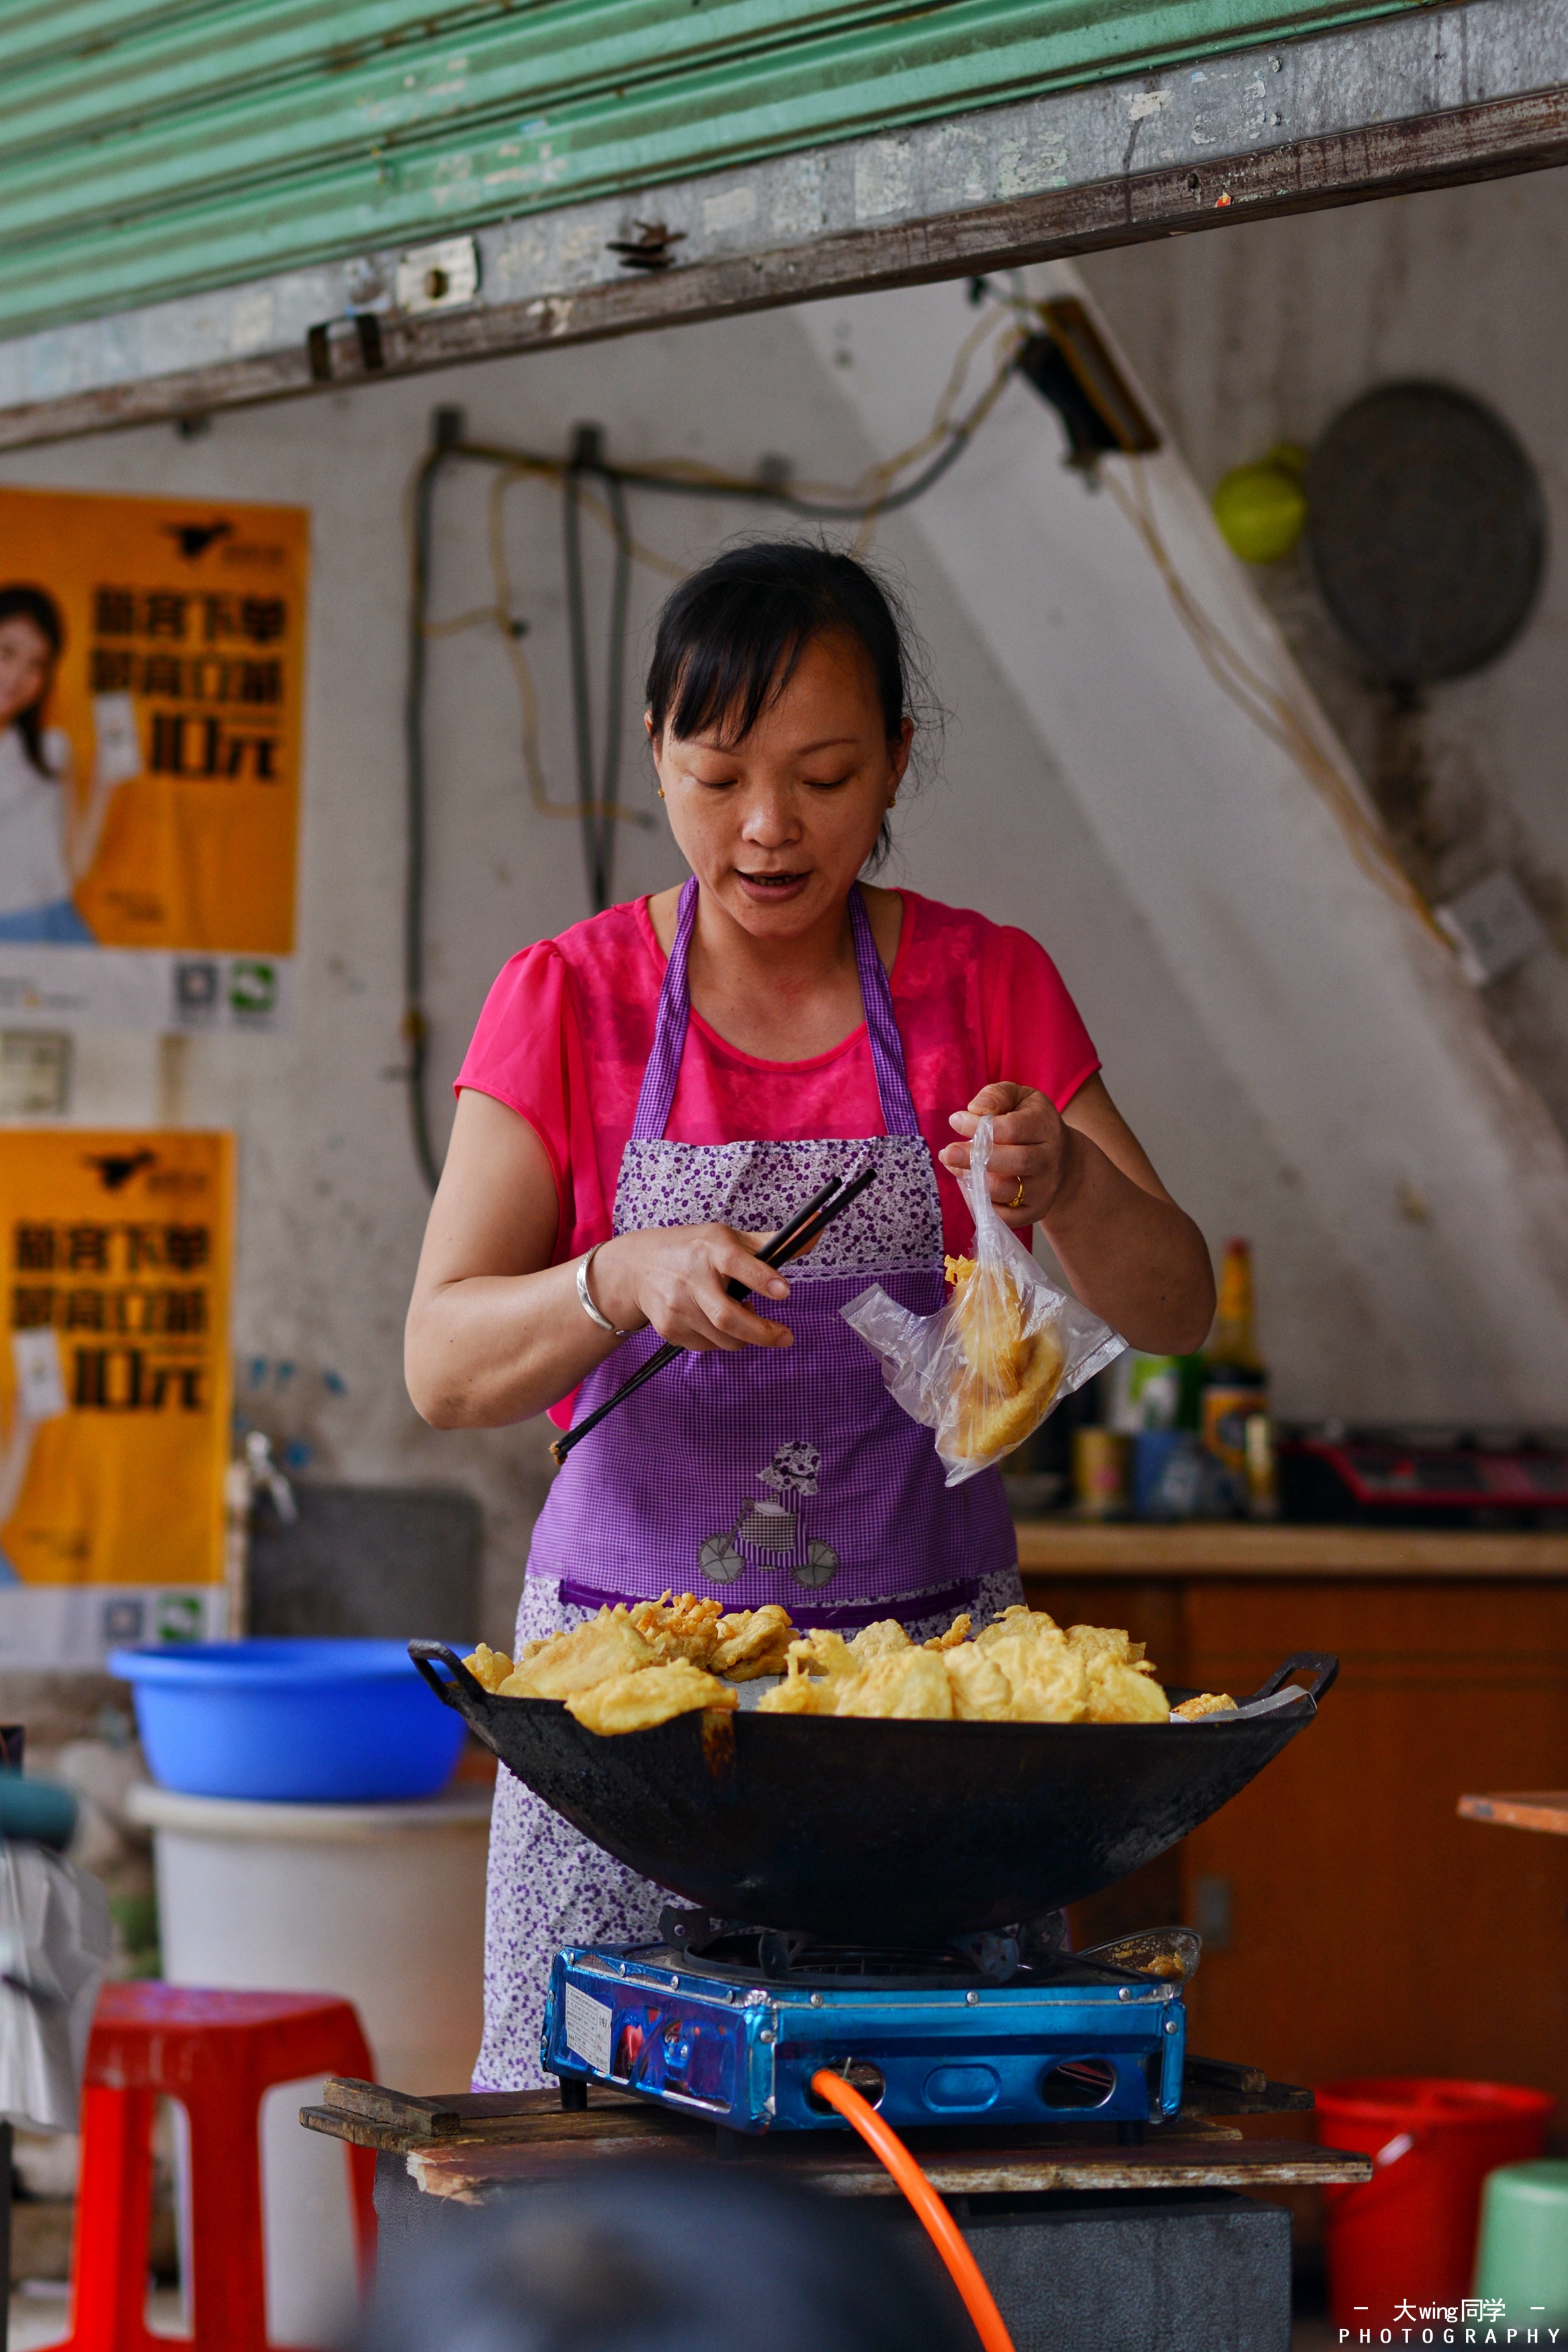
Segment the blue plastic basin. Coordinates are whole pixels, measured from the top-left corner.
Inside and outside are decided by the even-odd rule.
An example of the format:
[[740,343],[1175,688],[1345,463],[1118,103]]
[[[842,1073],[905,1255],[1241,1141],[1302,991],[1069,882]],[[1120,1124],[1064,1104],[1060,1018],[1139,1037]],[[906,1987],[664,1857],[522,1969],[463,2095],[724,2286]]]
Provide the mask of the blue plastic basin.
[[286,1801],[347,1802],[413,1799],[436,1793],[451,1774],[464,1738],[463,1719],[434,1698],[414,1669],[402,1644],[390,1640],[260,1640],[116,1651],[108,1661],[110,1672],[132,1684],[139,1732],[153,1777],[166,1788],[195,1795]]

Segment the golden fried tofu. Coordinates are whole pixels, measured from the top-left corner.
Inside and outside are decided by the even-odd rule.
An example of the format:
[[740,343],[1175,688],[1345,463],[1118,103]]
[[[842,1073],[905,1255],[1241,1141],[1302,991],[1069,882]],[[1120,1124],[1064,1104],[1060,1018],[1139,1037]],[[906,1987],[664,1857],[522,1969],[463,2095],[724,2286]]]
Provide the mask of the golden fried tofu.
[[1022,1604],[1014,1604],[998,1615],[976,1638],[977,1647],[988,1648],[1002,1641],[1027,1638],[1048,1647],[1055,1647],[1066,1641],[1061,1630],[1048,1613],[1030,1610]]
[[752,1612],[735,1612],[718,1621],[716,1642],[710,1661],[713,1670],[738,1682],[783,1672],[787,1649],[794,1637],[794,1629],[787,1611],[775,1603]]
[[719,1680],[683,1658],[604,1677],[589,1688],[574,1690],[566,1699],[567,1708],[583,1727],[601,1735],[616,1735],[648,1728],[685,1713],[703,1708],[735,1709],[738,1696]]
[[594,1618],[546,1642],[537,1654],[507,1679],[498,1695],[564,1699],[612,1676],[652,1668],[656,1654],[636,1628],[623,1604],[612,1609],[601,1608]]
[[1019,1444],[1044,1417],[1059,1384],[1065,1358],[1053,1330],[1029,1331],[1027,1305],[1018,1284],[1005,1267],[980,1266],[973,1259],[946,1259],[946,1277],[953,1286],[952,1316],[959,1344],[961,1371],[942,1433],[947,1449],[961,1458],[998,1459]]
[[860,1664],[841,1633],[833,1629],[813,1629],[789,1644],[787,1653],[787,1671],[792,1675],[798,1672],[835,1679],[857,1673]]
[[1096,1655],[1104,1656],[1153,1676],[1156,1669],[1146,1661],[1145,1644],[1134,1643],[1124,1630],[1075,1624],[1068,1630],[1066,1638],[1071,1645],[1081,1650],[1087,1658]]
[[1237,1711],[1237,1702],[1228,1695],[1205,1694],[1197,1696],[1173,1707],[1170,1711],[1173,1717],[1191,1720],[1209,1716]]
[[486,1690],[493,1694],[499,1691],[503,1683],[513,1673],[513,1662],[506,1654],[496,1652],[481,1642],[463,1662]]
[[874,1657],[857,1675],[833,1685],[834,1713],[841,1717],[868,1717],[893,1719],[951,1719],[956,1710],[943,1657],[908,1644],[903,1651]]
[[787,1675],[772,1689],[763,1694],[758,1703],[758,1711],[793,1715],[830,1715],[835,1712],[834,1693],[840,1685],[824,1677],[813,1677],[798,1670],[796,1662],[792,1660]]
[[848,1645],[857,1667],[863,1667],[875,1659],[906,1650],[913,1646],[904,1627],[898,1621],[893,1619],[873,1622],[857,1633]]
[[1097,1723],[1165,1722],[1170,1711],[1162,1687],[1137,1668],[1103,1653],[1096,1653],[1084,1659],[1088,1719]]
[[996,1662],[994,1652],[970,1642],[940,1654],[952,1695],[954,1716],[959,1719],[1006,1720],[1010,1711],[1011,1688],[1006,1675]]
[[1016,1721],[1075,1722],[1085,1720],[1088,1709],[1087,1676],[1082,1656],[1061,1641],[1052,1644],[1020,1634],[988,1644],[986,1654],[1006,1676],[1010,1693],[1006,1719]]
[[659,1601],[644,1602],[630,1611],[632,1621],[663,1663],[680,1657],[700,1666],[709,1665],[719,1638],[720,1603],[713,1598],[699,1599],[688,1593],[674,1599],[668,1591]]
[[964,1460],[998,1461],[1022,1443],[1047,1415],[1060,1382],[1065,1357],[1053,1331],[1045,1329],[1019,1339],[1001,1359],[1001,1373],[976,1373],[956,1397],[950,1420],[944,1422],[943,1435],[950,1453]]
[[955,1648],[967,1640],[971,1631],[972,1620],[967,1614],[960,1614],[945,1634],[931,1638],[922,1645],[926,1649],[944,1652]]

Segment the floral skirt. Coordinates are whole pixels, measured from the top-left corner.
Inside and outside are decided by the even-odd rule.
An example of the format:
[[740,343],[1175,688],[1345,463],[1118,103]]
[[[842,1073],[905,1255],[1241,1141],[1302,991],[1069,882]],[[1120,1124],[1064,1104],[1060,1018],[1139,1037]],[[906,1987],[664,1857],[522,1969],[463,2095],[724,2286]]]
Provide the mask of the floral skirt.
[[[561,1945],[656,1941],[661,1911],[672,1896],[587,1840],[503,1766],[497,1774],[489,1849],[485,1976],[485,2036],[473,2080],[475,2090],[510,2090],[539,2086],[546,2081],[538,2062],[544,1999],[553,1954]],[[595,1612],[560,1601],[555,1580],[528,1577],[517,1618],[515,1647],[581,1623]],[[981,1578],[970,1612],[977,1626],[1024,1598],[1017,1567]],[[930,1616],[903,1618],[911,1639],[919,1643],[946,1631],[954,1613],[950,1606]]]

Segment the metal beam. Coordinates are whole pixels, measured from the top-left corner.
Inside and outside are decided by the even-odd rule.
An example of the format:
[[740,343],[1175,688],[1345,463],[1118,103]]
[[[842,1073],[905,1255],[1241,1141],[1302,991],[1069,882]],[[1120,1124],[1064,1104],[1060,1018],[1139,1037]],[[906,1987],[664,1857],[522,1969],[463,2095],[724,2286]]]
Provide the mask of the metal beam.
[[[370,312],[375,331],[330,344],[332,382],[362,381],[843,293],[969,274],[1171,235],[1568,163],[1568,13],[1558,0],[1466,0],[1310,40],[1282,44],[842,144],[497,226],[479,232],[480,296],[471,306],[413,316],[391,306],[398,254],[382,253],[0,344],[0,449],[290,396],[319,388],[306,346],[310,329]],[[668,233],[669,267],[637,270],[617,253],[643,221]]]

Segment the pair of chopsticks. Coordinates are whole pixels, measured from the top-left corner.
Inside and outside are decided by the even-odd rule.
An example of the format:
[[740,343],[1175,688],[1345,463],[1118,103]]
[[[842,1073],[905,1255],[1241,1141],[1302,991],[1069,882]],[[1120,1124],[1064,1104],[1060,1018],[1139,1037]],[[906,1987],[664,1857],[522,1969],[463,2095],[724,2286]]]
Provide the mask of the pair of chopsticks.
[[[872,1183],[876,1172],[872,1165],[849,1181],[834,1178],[806,1203],[757,1255],[763,1264],[776,1267],[808,1251],[838,1215]],[[552,1444],[549,1450],[558,1465],[562,1464],[572,1448],[638,1388],[685,1350],[674,1342],[666,1342],[619,1389],[586,1418]],[[751,1295],[748,1286],[734,1278],[726,1285],[729,1296],[741,1300]]]

